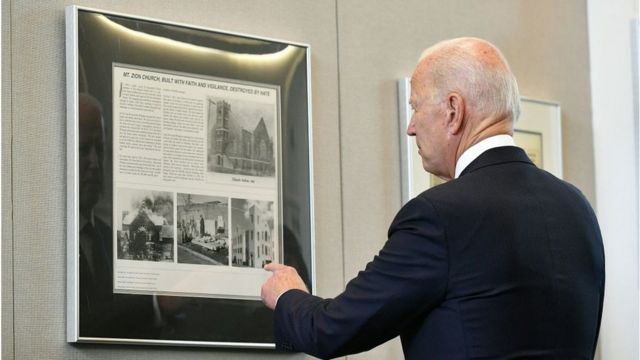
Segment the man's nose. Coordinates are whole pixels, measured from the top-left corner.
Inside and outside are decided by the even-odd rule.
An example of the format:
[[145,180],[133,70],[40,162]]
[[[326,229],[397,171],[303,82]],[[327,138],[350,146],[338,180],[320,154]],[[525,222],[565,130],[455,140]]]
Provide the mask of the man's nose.
[[410,121],[406,131],[407,135],[411,136],[415,136],[415,128],[414,121],[412,118],[411,121]]

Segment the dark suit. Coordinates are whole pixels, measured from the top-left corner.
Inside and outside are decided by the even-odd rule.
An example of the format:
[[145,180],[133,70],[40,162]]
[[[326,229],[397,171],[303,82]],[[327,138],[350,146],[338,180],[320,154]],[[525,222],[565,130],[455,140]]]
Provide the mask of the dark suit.
[[153,337],[156,331],[153,327],[154,317],[153,306],[150,296],[138,295],[114,294],[113,289],[113,237],[112,228],[96,217],[93,226],[87,223],[80,232],[79,277],[79,333],[80,337],[137,338]]
[[390,227],[388,240],[380,252],[357,277],[348,283],[345,291],[334,299],[321,299],[298,290],[290,290],[279,298],[275,311],[276,345],[282,349],[304,351],[323,358],[365,351],[400,334],[405,355],[409,359],[589,359],[593,357],[601,318],[604,289],[604,252],[599,227],[593,211],[584,196],[574,187],[535,167],[521,149],[509,146],[491,149],[482,154],[465,169],[459,178],[428,190],[406,204],[399,212]]

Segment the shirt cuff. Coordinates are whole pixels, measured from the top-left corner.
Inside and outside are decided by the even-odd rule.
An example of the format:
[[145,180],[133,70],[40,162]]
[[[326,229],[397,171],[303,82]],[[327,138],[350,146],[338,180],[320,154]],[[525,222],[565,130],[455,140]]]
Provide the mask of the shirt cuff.
[[293,288],[291,288],[284,291],[277,296],[276,299],[274,306],[274,311],[279,301],[282,296],[290,292],[296,291],[296,290],[301,292],[305,294],[309,294],[307,292],[299,289]]
[[274,310],[277,305],[278,303],[278,301],[282,295],[291,290],[293,289],[288,289],[284,291],[279,294],[276,298],[274,305]]

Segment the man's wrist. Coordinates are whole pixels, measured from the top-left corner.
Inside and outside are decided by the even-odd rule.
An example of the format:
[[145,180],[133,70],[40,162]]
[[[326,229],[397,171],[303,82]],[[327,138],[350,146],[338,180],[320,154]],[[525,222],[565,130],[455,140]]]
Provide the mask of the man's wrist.
[[275,300],[274,305],[274,310],[275,308],[276,307],[281,296],[291,289],[286,289],[288,290],[285,290],[278,295]]

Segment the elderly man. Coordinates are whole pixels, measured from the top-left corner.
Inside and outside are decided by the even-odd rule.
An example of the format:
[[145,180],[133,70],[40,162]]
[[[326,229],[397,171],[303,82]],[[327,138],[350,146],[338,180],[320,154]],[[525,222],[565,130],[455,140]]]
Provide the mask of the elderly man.
[[78,100],[78,129],[79,223],[79,252],[78,256],[79,288],[78,298],[79,306],[79,335],[83,337],[140,337],[146,326],[156,320],[150,296],[139,296],[113,293],[113,233],[111,227],[94,214],[94,210],[101,200],[105,176],[103,164],[105,141],[102,107],[98,100],[86,93],[80,93]]
[[519,114],[519,96],[516,81],[500,51],[488,42],[473,38],[460,38],[439,43],[424,52],[412,77],[411,103],[414,113],[406,133],[416,138],[424,169],[449,181],[424,192],[406,204],[399,212],[390,227],[388,240],[380,252],[335,299],[324,299],[310,295],[293,268],[272,263],[264,268],[274,273],[262,287],[263,302],[275,311],[275,335],[278,348],[302,351],[324,358],[365,351],[400,334],[405,357],[409,359],[470,359],[474,358],[588,359],[593,357],[600,323],[604,290],[604,260],[602,240],[594,211],[577,188],[536,167],[512,139],[513,125]]

